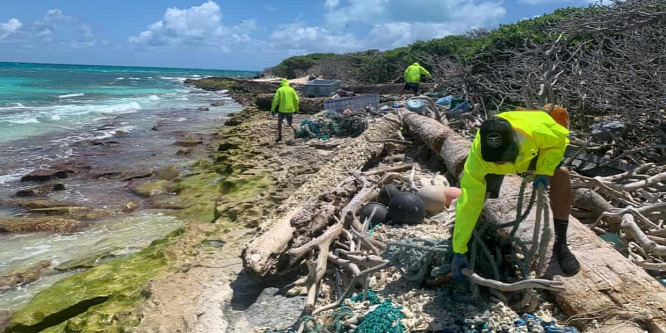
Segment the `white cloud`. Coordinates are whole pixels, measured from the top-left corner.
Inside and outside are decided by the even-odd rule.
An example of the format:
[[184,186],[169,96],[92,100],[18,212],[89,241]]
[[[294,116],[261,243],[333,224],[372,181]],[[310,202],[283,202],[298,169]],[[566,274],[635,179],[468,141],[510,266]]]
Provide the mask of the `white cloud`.
[[419,23],[397,22],[378,24],[373,27],[366,39],[366,48],[376,48],[381,49],[394,48],[404,46],[419,40],[427,40],[435,38],[440,38],[454,33],[450,29],[449,25],[445,23]]
[[19,19],[13,18],[6,23],[0,23],[0,39],[3,39],[7,37],[12,34],[16,33],[23,25],[23,23],[18,20]]
[[519,0],[520,4],[521,3],[532,5],[540,5],[560,3],[568,3],[572,5],[598,4],[604,5],[608,5],[613,2],[609,0]]
[[351,33],[341,34],[336,34],[326,28],[318,27],[308,27],[302,20],[297,22],[280,27],[270,35],[270,47],[277,49],[285,49],[291,54],[300,54],[312,52],[345,52],[359,49],[359,45],[355,36]]
[[415,0],[411,1],[395,0],[349,0],[349,5],[327,11],[325,16],[328,27],[341,27],[352,23],[377,24],[396,22],[442,23],[465,22],[469,25],[480,25],[484,26],[496,24],[500,18],[506,14],[506,10],[502,5],[502,0]]
[[325,8],[328,9],[332,9],[336,8],[339,4],[339,0],[326,0],[325,3]]
[[199,6],[194,6],[187,9],[168,8],[162,19],[150,25],[147,30],[140,32],[137,36],[133,36],[128,39],[131,44],[153,47],[184,45],[197,45],[218,46],[224,51],[229,51],[229,43],[245,43],[251,41],[250,32],[256,30],[257,24],[255,20],[246,20],[235,26],[228,26],[223,24],[219,5],[213,1],[208,1]]
[[[345,52],[372,48],[386,49],[404,46],[419,40],[427,40],[453,34],[459,34],[472,29],[497,25],[500,19],[506,15],[506,10],[502,5],[502,0],[350,0],[343,3],[338,0],[327,0],[324,4],[326,25],[322,27],[318,26],[308,26],[297,20],[297,23],[281,27],[271,35],[271,45],[292,52],[298,49],[301,53],[318,52]],[[350,34],[348,27],[357,23],[361,28],[351,27],[355,31],[369,31],[362,35]]]

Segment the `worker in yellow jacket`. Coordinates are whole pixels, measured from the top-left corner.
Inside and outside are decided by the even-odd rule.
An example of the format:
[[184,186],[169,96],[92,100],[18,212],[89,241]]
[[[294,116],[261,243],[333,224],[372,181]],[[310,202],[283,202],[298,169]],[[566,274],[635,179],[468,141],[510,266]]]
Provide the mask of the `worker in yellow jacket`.
[[488,192],[491,197],[497,198],[505,174],[520,174],[532,169],[535,174],[534,187],[542,185],[547,189],[550,182],[550,199],[554,217],[555,241],[553,253],[565,275],[574,275],[579,271],[580,265],[576,258],[569,250],[566,237],[572,202],[569,170],[560,165],[569,142],[567,124],[559,124],[548,113],[540,111],[514,111],[502,113],[483,122],[475,137],[465,164],[461,184],[462,192],[457,202],[453,242],[454,256],[451,267],[455,278],[462,278],[461,269],[467,267],[467,246],[482,209]]
[[401,95],[405,93],[405,90],[413,90],[415,96],[418,94],[419,84],[422,75],[426,75],[428,77],[432,77],[430,73],[417,62],[411,65],[405,70],[404,75],[405,84],[401,92]]
[[278,122],[276,144],[282,140],[282,127],[283,119],[286,118],[288,124],[294,131],[296,136],[296,130],[292,127],[293,114],[299,110],[299,99],[298,95],[294,89],[290,87],[288,79],[281,79],[281,87],[278,88],[274,96],[271,108],[271,113],[274,117],[277,109],[278,115]]

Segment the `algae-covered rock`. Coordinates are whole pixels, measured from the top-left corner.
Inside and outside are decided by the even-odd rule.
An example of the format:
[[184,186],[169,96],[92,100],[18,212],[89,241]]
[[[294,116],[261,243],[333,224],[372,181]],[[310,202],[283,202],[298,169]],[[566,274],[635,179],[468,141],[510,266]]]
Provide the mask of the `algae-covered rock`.
[[127,213],[131,212],[135,210],[139,207],[137,203],[133,202],[128,202],[123,208],[123,212]]
[[68,219],[49,217],[44,217],[42,218],[0,218],[0,233],[6,232],[11,233],[17,233],[40,232],[49,231],[61,233],[72,233],[79,230],[87,225],[79,221]]
[[47,200],[42,200],[20,199],[14,200],[0,200],[0,204],[4,205],[8,205],[19,206],[23,208],[34,209],[43,208],[60,207],[73,206],[77,205],[71,202]]
[[43,214],[51,216],[62,216],[75,219],[93,220],[112,215],[115,213],[109,210],[82,206],[66,206],[64,207],[55,207],[45,208],[31,209],[27,212],[34,214]]
[[60,332],[124,332],[137,325],[140,319],[135,307],[144,295],[143,291],[148,281],[165,271],[167,259],[163,252],[183,230],[179,229],[161,240],[155,241],[147,248],[130,256],[113,260],[64,279],[37,294],[26,306],[15,313],[8,326],[6,333],[37,332],[56,326]]
[[57,271],[64,272],[91,268],[97,265],[101,261],[113,257],[113,249],[106,249],[108,250],[99,251],[91,253],[83,253],[78,257],[68,261],[61,263],[53,268]]
[[159,169],[155,172],[155,177],[159,179],[166,180],[172,180],[178,177],[180,174],[176,166],[166,166]]
[[173,144],[178,146],[185,147],[192,147],[200,145],[204,144],[203,143],[203,141],[199,139],[192,138],[188,138],[186,139],[182,139],[175,142]]
[[53,192],[65,190],[65,186],[59,182],[55,184],[50,184],[33,187],[17,191],[16,195],[19,197],[30,197],[47,196]]
[[6,310],[0,310],[0,332],[4,332],[5,329],[11,319],[13,315],[13,312]]
[[159,180],[140,184],[134,184],[130,186],[131,191],[141,196],[148,197],[153,197],[158,195],[172,192],[175,188],[175,184],[169,181],[165,180]]
[[36,264],[23,268],[15,269],[4,275],[0,277],[0,290],[4,290],[12,288],[25,283],[30,283],[38,280],[43,273],[51,266],[51,262],[48,260],[43,260]]

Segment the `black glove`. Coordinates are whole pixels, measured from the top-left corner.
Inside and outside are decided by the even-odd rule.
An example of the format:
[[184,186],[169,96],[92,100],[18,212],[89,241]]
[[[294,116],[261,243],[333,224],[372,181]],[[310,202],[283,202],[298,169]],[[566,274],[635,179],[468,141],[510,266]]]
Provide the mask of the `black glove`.
[[468,261],[465,254],[463,254],[455,253],[453,259],[451,263],[451,268],[453,275],[454,279],[458,280],[462,280],[466,277],[461,272],[463,268],[467,268],[468,266]]

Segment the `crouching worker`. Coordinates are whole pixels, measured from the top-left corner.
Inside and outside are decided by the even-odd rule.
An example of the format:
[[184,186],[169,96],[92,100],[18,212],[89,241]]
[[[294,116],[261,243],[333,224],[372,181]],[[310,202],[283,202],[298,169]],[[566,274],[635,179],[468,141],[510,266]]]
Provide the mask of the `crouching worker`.
[[282,140],[282,124],[284,119],[286,118],[288,126],[291,126],[296,136],[296,131],[292,126],[293,116],[299,109],[299,99],[298,95],[294,89],[290,87],[287,79],[281,79],[281,88],[278,88],[274,96],[271,108],[271,113],[274,117],[277,109],[278,115],[277,137],[275,141],[277,143]]
[[517,174],[532,170],[535,174],[534,187],[542,185],[546,188],[550,185],[550,200],[554,219],[555,239],[553,254],[565,275],[570,276],[576,274],[580,268],[579,263],[568,247],[566,237],[572,202],[569,170],[560,165],[568,143],[568,123],[564,123],[561,117],[556,117],[560,123],[556,122],[548,113],[540,111],[513,111],[503,113],[483,122],[475,137],[465,164],[461,184],[462,193],[458,199],[453,239],[454,258],[451,265],[454,278],[464,278],[460,271],[467,266],[467,246],[484,204],[487,192],[492,197],[497,198],[505,174]]

